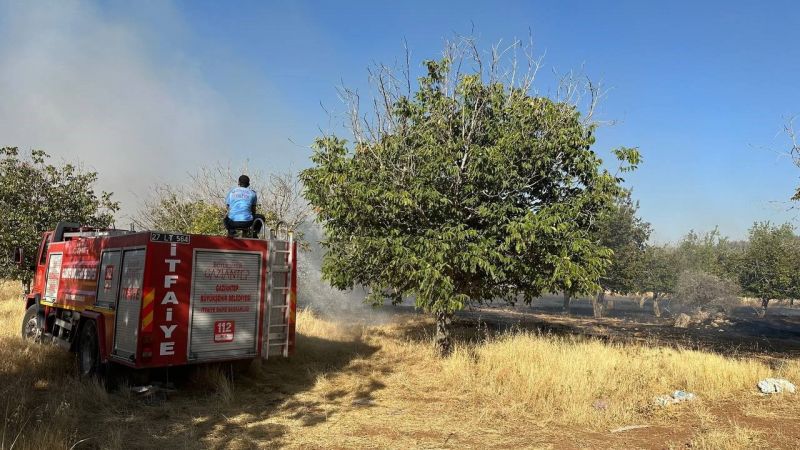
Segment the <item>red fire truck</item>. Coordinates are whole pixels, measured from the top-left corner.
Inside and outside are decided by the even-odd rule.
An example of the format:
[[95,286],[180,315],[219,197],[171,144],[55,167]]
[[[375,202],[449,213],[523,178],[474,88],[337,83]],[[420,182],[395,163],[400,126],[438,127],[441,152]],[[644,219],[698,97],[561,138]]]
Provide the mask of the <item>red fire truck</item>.
[[137,232],[109,229],[92,229],[69,223],[60,223],[56,229],[45,233],[38,252],[31,294],[26,296],[26,311],[22,326],[22,337],[50,341],[78,354],[79,373],[87,376],[101,374],[111,363],[138,369],[166,367],[200,363],[290,356],[294,349],[296,298],[296,244],[289,233],[280,239],[270,230],[268,238],[236,238],[156,232]]

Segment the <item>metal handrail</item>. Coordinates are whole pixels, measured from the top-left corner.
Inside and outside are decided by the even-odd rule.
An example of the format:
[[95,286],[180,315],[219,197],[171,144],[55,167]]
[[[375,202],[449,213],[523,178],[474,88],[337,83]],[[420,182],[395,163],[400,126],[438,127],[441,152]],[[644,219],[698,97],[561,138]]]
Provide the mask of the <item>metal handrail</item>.
[[[289,240],[292,234],[293,234],[291,230],[286,223],[282,221],[278,221],[273,228],[270,229],[270,239]],[[280,235],[283,234],[283,236]]]

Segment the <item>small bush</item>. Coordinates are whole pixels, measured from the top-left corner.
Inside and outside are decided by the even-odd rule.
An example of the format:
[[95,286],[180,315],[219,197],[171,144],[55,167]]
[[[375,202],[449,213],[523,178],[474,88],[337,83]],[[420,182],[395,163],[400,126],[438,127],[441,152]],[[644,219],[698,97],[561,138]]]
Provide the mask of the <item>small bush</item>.
[[674,302],[688,309],[698,309],[704,311],[722,311],[729,314],[733,308],[739,305],[739,287],[735,282],[701,271],[684,271],[680,275],[677,283]]

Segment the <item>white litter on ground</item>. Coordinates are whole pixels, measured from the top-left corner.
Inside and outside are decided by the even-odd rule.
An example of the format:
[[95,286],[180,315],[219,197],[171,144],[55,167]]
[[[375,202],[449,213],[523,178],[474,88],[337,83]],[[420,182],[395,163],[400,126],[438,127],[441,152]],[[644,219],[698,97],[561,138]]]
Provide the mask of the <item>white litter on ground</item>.
[[796,388],[794,384],[785,379],[773,378],[767,378],[758,382],[758,387],[761,392],[765,394],[772,394],[785,392],[794,393],[796,392]]
[[664,407],[674,404],[694,400],[698,397],[695,394],[680,390],[676,390],[678,391],[674,391],[672,395],[664,395],[660,396],[655,399],[657,404]]

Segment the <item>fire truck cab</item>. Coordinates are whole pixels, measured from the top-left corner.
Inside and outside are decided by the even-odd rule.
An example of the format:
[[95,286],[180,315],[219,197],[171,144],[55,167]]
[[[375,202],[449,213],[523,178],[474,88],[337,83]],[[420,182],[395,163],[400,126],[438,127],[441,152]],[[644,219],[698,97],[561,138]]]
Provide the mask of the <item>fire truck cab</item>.
[[297,246],[290,233],[280,240],[271,230],[267,239],[255,239],[156,232],[137,232],[109,229],[94,229],[61,222],[54,231],[45,232],[36,258],[35,274],[30,295],[26,296],[26,311],[22,326],[22,337],[50,342],[77,353],[80,375],[101,375],[109,365],[116,364],[138,369],[166,367],[211,362],[286,357],[293,353],[295,334]]

